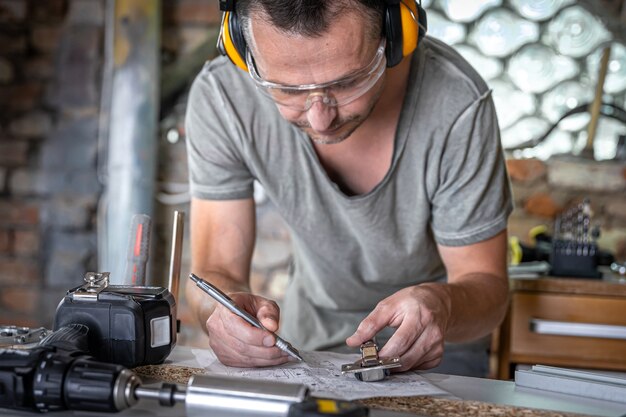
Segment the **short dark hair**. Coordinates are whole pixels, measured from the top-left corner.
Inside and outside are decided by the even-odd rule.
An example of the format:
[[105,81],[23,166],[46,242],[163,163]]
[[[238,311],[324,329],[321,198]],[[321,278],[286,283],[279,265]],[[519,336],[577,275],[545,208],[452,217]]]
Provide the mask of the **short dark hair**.
[[249,20],[252,13],[257,13],[278,29],[285,32],[297,34],[309,37],[318,37],[327,30],[332,20],[349,9],[353,9],[361,13],[369,21],[370,35],[375,39],[379,39],[382,34],[382,25],[385,2],[381,0],[236,0],[237,16],[239,17],[246,40],[250,43]]

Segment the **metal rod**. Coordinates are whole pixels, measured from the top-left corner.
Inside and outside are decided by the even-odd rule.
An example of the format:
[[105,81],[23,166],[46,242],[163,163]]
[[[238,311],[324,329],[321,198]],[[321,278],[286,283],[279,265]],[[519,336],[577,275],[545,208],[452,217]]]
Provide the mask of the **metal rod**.
[[[160,388],[137,387],[134,392],[135,396],[139,399],[162,400],[163,396],[171,392],[168,390],[164,390]],[[174,391],[172,399],[174,400],[174,403],[185,402],[186,398],[186,391]]]
[[172,244],[170,262],[168,289],[173,295],[176,300],[178,299],[182,253],[182,249],[184,228],[184,212],[178,211],[174,211],[174,218],[172,234]]
[[600,338],[626,340],[626,326],[607,324],[585,323],[573,322],[555,321],[539,319],[530,319],[530,328],[533,333],[564,336],[572,336],[594,338]]
[[[107,152],[105,186],[99,209],[104,211],[104,226],[105,248],[99,248],[103,253],[98,270],[111,271],[111,284],[123,284],[125,248],[122,242],[128,242],[129,226],[133,213],[143,213],[154,216],[154,198],[156,183],[158,140],[159,90],[160,68],[161,0],[115,0],[114,9],[113,77],[110,86],[110,110],[108,116]],[[148,264],[148,284],[162,286],[163,277],[157,281],[157,277],[149,273],[152,267]]]
[[603,49],[600,65],[597,84],[594,99],[590,107],[591,118],[588,127],[587,141],[583,152],[583,156],[593,158],[593,148],[603,97],[603,92],[604,84],[607,72],[611,49],[612,47],[608,46]]

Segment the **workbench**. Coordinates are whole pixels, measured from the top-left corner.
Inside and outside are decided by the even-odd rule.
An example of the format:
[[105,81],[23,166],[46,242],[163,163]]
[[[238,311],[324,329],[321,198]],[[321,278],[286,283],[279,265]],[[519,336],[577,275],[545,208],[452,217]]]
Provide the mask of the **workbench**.
[[[419,415],[453,416],[457,415],[472,416],[493,416],[504,417],[520,415],[527,417],[551,417],[580,414],[617,417],[626,414],[626,404],[610,402],[516,387],[513,382],[429,373],[422,374],[432,383],[450,393],[450,397],[407,397],[367,399],[362,402],[373,408],[412,412]],[[81,416],[85,415],[148,416],[163,417],[184,416],[184,406],[179,404],[172,408],[158,406],[154,401],[141,400],[136,406],[117,414],[88,413],[77,411],[66,411],[50,413],[53,417]],[[177,346],[164,365],[157,365],[164,379],[181,383],[180,376],[175,375],[178,369],[191,369],[202,373],[199,366],[193,367],[195,358],[190,347]],[[396,412],[390,411],[376,410],[371,417],[400,417]],[[8,412],[12,415],[28,416],[41,414],[0,410],[0,414]]]
[[566,367],[626,372],[626,280],[608,277],[604,279],[591,279],[546,277],[530,279],[510,279],[511,299],[507,315],[495,336],[492,351],[491,376],[504,380],[512,379],[515,365],[534,365],[539,364]]

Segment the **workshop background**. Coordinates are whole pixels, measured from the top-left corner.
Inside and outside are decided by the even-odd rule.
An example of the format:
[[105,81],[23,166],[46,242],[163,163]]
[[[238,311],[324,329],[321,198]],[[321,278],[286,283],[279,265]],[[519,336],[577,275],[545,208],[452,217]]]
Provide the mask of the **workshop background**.
[[[150,282],[164,283],[168,272],[173,210],[188,212],[184,119],[187,88],[206,59],[214,55],[220,16],[217,1],[187,0],[44,0],[0,0],[0,325],[51,326],[56,306],[67,289],[81,284],[85,271],[97,271],[104,219],[101,208],[117,201],[104,191],[117,184],[103,170],[104,161],[110,155],[111,89],[110,59],[131,60],[133,44],[112,45],[111,37],[114,13],[123,26],[145,12],[157,15],[158,68],[147,81],[157,94],[138,89],[131,94],[146,94],[157,116],[140,121],[156,151],[153,201],[153,229]],[[568,111],[593,100],[604,46],[612,46],[604,88],[603,102],[622,108],[626,106],[626,1],[518,0],[434,0],[422,2],[428,12],[429,34],[455,46],[479,71],[493,89],[516,205],[509,224],[510,234],[531,245],[529,230],[542,223],[550,230],[555,216],[589,198],[593,209],[593,223],[600,226],[599,247],[612,252],[618,262],[626,262],[626,123],[606,114],[598,118],[592,158],[584,153],[590,119],[588,111],[565,118],[539,145],[534,143]],[[286,287],[291,253],[288,229],[259,186],[255,193],[258,215],[258,239],[253,261],[252,289],[278,300]],[[186,308],[183,289],[189,269],[189,231],[186,223],[178,313],[183,325],[179,343],[201,345],[206,341]],[[126,238],[113,243],[126,251]],[[113,3],[124,10],[111,11]]]

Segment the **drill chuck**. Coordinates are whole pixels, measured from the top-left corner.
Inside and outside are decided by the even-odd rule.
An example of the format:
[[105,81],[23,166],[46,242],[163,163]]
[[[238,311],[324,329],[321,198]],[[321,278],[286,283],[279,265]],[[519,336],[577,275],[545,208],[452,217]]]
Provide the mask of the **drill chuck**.
[[141,382],[137,376],[127,369],[119,365],[92,361],[87,359],[77,359],[67,372],[64,385],[64,396],[66,408],[77,410],[85,410],[107,412],[117,412],[130,407],[137,402],[134,391]]
[[0,407],[20,409],[34,409],[41,412],[69,409],[90,411],[115,412],[129,408],[137,402],[135,390],[142,383],[135,374],[120,365],[98,362],[85,355],[74,356],[56,352],[52,349],[39,347],[33,350],[0,350]]

